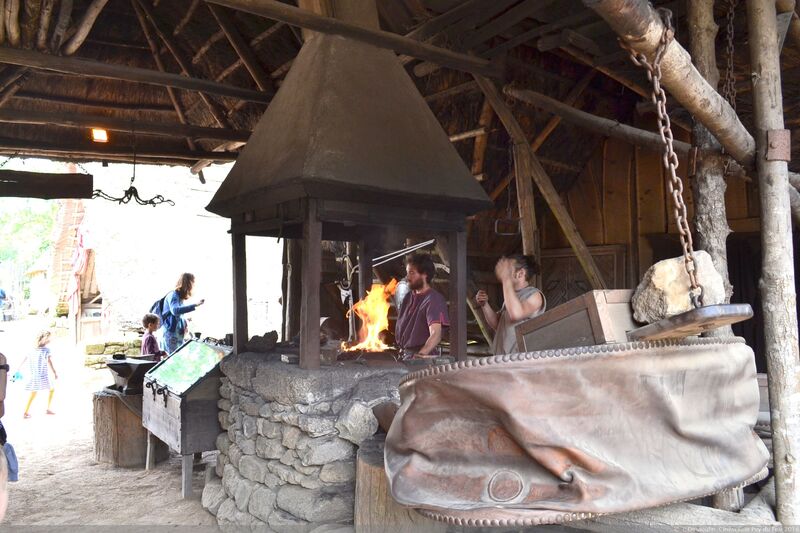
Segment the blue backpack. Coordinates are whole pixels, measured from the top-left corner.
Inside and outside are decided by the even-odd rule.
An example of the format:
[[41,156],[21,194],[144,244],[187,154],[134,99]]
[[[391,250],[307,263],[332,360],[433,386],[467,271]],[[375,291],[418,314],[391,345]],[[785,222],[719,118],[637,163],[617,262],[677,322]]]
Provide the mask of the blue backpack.
[[166,301],[171,293],[167,293],[166,295],[153,303],[150,308],[149,312],[158,316],[162,324],[164,324],[166,319],[170,314],[167,305]]

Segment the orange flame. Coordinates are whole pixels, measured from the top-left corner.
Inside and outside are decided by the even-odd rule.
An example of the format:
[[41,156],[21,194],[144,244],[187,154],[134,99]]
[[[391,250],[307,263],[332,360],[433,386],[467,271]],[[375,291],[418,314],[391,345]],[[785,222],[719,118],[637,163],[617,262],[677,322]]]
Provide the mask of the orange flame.
[[364,350],[369,351],[380,351],[390,348],[380,340],[380,333],[388,328],[388,314],[390,307],[389,298],[396,292],[397,280],[393,279],[385,286],[381,284],[374,284],[364,299],[354,304],[352,310],[360,319],[362,324],[359,333],[359,344],[348,347],[343,343],[341,347],[344,351]]

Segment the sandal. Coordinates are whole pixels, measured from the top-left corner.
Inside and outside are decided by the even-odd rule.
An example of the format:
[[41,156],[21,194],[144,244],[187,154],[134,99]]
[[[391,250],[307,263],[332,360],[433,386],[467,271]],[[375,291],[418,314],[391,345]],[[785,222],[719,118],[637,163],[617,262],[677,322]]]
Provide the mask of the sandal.
[[47,410],[46,413],[48,415],[55,415],[56,413],[50,410]]
[[24,413],[23,416],[24,419],[27,419],[31,418],[31,415],[27,413]]

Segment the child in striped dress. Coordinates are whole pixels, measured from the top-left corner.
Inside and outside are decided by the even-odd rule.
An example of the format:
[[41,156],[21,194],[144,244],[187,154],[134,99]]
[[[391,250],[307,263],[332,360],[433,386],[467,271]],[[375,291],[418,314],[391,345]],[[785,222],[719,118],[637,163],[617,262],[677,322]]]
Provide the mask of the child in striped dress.
[[25,358],[22,363],[24,365],[25,361],[29,361],[29,378],[24,389],[31,393],[25,409],[24,418],[30,418],[29,410],[34,399],[38,391],[49,390],[49,393],[46,413],[50,415],[56,414],[50,409],[54,391],[49,379],[48,366],[52,369],[55,379],[59,378],[53,365],[49,348],[46,346],[50,343],[51,335],[49,331],[44,331],[37,337],[37,347],[36,351]]

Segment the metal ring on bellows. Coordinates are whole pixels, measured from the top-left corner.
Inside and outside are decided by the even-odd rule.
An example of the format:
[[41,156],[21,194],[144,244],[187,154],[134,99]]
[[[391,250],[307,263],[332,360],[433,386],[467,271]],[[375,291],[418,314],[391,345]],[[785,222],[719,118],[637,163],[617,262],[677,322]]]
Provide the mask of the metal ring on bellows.
[[524,486],[524,481],[518,473],[508,470],[498,470],[492,477],[488,484],[487,490],[489,497],[498,502],[508,502],[515,499],[522,493]]

